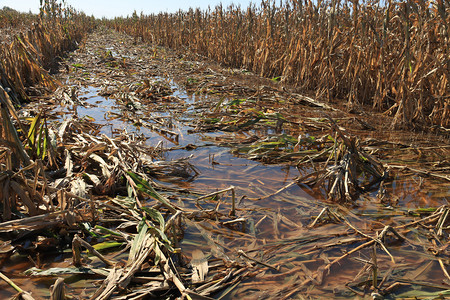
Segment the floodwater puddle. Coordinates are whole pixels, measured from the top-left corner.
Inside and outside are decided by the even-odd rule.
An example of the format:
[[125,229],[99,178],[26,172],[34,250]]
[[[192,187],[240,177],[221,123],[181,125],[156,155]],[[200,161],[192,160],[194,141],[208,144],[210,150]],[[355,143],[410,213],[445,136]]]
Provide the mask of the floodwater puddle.
[[[131,134],[145,138],[148,145],[155,146],[160,143],[164,150],[162,155],[165,161],[183,159],[187,158],[194,168],[198,170],[198,174],[193,180],[168,180],[173,184],[207,193],[233,185],[239,190],[247,193],[246,197],[255,198],[260,197],[261,193],[268,194],[273,193],[289,183],[299,174],[294,167],[287,165],[269,165],[233,155],[228,147],[218,147],[214,142],[216,136],[223,136],[225,132],[192,133],[192,125],[198,116],[199,112],[195,107],[195,103],[205,101],[211,101],[211,96],[188,95],[172,81],[166,80],[174,91],[173,96],[179,98],[187,108],[181,112],[175,109],[160,110],[153,108],[143,107],[135,111],[127,111],[126,106],[114,99],[98,95],[100,89],[95,87],[88,87],[80,90],[81,105],[58,107],[55,111],[59,116],[59,120],[63,121],[69,118],[90,118],[94,123],[102,125],[98,133],[113,137],[117,132]],[[151,124],[157,125],[158,129],[151,128],[147,125],[133,123],[127,118],[127,114],[133,114],[135,120],[151,117]],[[177,134],[176,139],[172,136],[163,134],[160,129],[170,131]],[[153,121],[158,119],[170,120],[170,127],[166,127],[167,123]],[[247,134],[269,134],[260,130]]]

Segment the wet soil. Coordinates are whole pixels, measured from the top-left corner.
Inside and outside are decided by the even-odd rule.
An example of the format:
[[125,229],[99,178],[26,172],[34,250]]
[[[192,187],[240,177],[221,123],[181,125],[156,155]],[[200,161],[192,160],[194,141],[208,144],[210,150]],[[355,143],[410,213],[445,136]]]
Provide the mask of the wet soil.
[[[439,207],[447,205],[450,194],[450,144],[444,130],[438,128],[428,133],[416,133],[389,130],[389,117],[361,110],[357,113],[347,113],[344,108],[301,95],[277,82],[259,77],[244,70],[227,69],[203,58],[138,42],[130,37],[106,30],[99,30],[94,33],[62,64],[59,75],[62,86],[52,97],[43,97],[29,105],[21,114],[33,115],[42,110],[55,122],[61,123],[68,118],[87,118],[101,126],[97,134],[112,137],[122,134],[134,134],[143,138],[149,146],[160,145],[165,161],[188,161],[190,167],[155,172],[154,179],[180,208],[216,209],[225,215],[230,213],[231,194],[227,193],[220,197],[196,202],[183,194],[205,195],[234,185],[237,202],[237,219],[188,221],[179,247],[188,256],[199,248],[215,258],[230,258],[252,267],[243,280],[216,294],[217,298],[267,299],[297,297],[316,298],[371,298],[371,265],[377,264],[379,291],[384,290],[387,298],[405,295],[418,290],[418,296],[448,290],[450,286],[448,275],[448,220],[443,221],[444,235],[435,236],[435,223],[423,223],[418,227],[401,227],[438,211]],[[300,165],[299,144],[302,151],[320,149],[320,138],[334,133],[324,114],[333,118],[348,135],[356,136],[365,149],[391,168],[389,181],[384,184],[382,198],[378,189],[362,193],[354,203],[331,203],[321,191],[294,181],[316,168],[313,162]],[[30,280],[22,272],[33,266],[29,259],[19,254],[0,264],[0,270],[38,298],[49,298],[48,289],[55,279],[41,278]],[[345,255],[378,235],[386,226],[395,227],[405,240],[389,236],[384,243],[388,252],[381,245],[365,247],[351,255]],[[93,291],[95,279],[72,276],[66,281],[72,293],[87,297]],[[46,267],[62,267],[70,265],[64,254],[43,258]],[[12,297],[14,290],[0,281],[0,297]],[[325,208],[330,213],[322,217]],[[337,258],[339,263],[330,265]]]

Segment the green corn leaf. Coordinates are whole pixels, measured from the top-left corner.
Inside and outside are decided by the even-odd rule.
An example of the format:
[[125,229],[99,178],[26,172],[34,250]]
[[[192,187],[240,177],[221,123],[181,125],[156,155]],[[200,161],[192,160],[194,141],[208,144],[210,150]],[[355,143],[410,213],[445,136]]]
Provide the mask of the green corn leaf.
[[164,197],[155,191],[153,187],[145,180],[138,175],[132,172],[128,171],[128,174],[132,179],[136,185],[137,188],[142,192],[149,195],[150,196],[163,204],[167,207],[168,207],[171,212],[174,213],[177,211],[170,203],[168,199]]
[[49,137],[48,133],[48,129],[45,125],[44,132],[43,148],[42,153],[42,159],[44,159],[46,155],[48,146],[48,141]]
[[96,225],[94,228],[106,233],[108,233],[110,235],[119,236],[123,236],[120,233],[107,228],[99,225]]
[[165,221],[161,213],[158,211],[152,208],[148,207],[143,207],[142,209],[144,210],[151,219],[158,222],[161,231],[164,231],[165,225]]
[[35,143],[36,129],[36,128],[40,123],[41,114],[39,112],[39,114],[35,116],[35,117],[32,121],[28,134],[28,140],[31,146],[36,144]]
[[153,228],[152,231],[155,231],[159,236],[164,243],[164,245],[168,251],[169,251],[173,252],[174,250],[171,245],[171,242],[165,234],[164,231],[161,230],[157,228]]
[[93,245],[93,248],[98,251],[122,246],[125,243],[114,241],[106,241],[108,242],[104,242]]

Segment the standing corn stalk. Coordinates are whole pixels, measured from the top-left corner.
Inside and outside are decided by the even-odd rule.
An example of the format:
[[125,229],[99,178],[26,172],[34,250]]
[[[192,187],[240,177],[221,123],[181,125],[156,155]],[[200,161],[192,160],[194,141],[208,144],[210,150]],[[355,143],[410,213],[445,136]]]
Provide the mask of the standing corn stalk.
[[335,1],[300,1],[292,0],[277,4],[273,1],[263,1],[259,7],[251,5],[245,11],[233,6],[226,8],[219,6],[207,11],[193,10],[171,14],[154,14],[138,18],[139,30],[133,29],[137,26],[131,18],[105,21],[107,25],[117,30],[142,37],[157,44],[181,50],[189,50],[235,68],[242,68],[270,78],[280,77],[285,84],[293,85],[299,90],[316,92],[316,96],[331,100],[347,100],[349,109],[359,110],[361,105],[368,105],[395,117],[393,126],[437,125],[446,127],[450,126],[449,42],[448,31],[450,5],[444,0],[426,2],[373,1],[361,3],[357,0]]

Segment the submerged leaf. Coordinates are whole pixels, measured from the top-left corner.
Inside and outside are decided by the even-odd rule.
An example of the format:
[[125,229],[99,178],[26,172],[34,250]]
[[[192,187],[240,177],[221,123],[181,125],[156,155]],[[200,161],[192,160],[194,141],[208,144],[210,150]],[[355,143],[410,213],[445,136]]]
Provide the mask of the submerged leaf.
[[450,296],[450,290],[446,290],[434,292],[430,292],[418,290],[413,290],[397,295],[396,294],[396,298],[403,298],[424,299],[430,299],[428,300],[435,299],[444,299],[446,295],[447,296]]
[[192,258],[191,262],[190,262],[193,268],[193,272],[192,279],[193,282],[199,282],[204,281],[209,269],[208,264],[207,256],[200,250],[199,249],[195,249],[192,254]]
[[62,275],[85,274],[94,274],[106,276],[108,275],[108,272],[101,269],[84,268],[84,267],[79,268],[75,267],[60,268],[56,267],[54,268],[50,268],[46,270],[42,270],[35,267],[32,267],[24,272],[25,275],[32,276],[57,276]]

